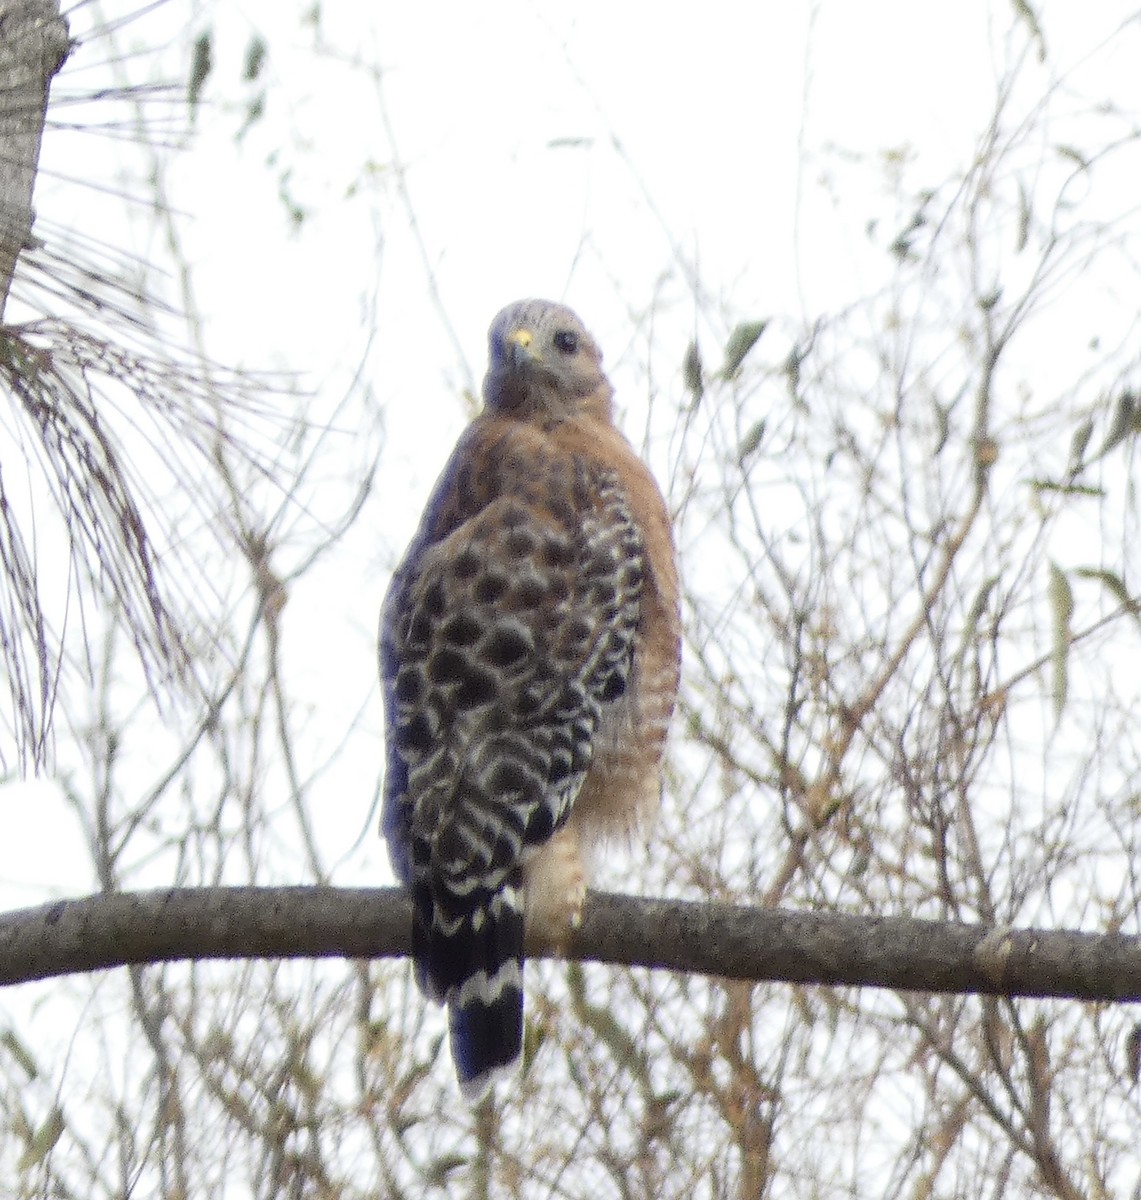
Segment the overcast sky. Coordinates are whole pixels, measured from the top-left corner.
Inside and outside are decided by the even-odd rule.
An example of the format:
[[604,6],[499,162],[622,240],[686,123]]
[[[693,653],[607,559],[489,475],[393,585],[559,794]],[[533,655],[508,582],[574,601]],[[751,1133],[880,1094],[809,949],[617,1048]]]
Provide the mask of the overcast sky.
[[[919,4],[906,0],[670,5],[639,3],[323,4],[318,55],[313,28],[279,0],[237,4],[168,5],[125,28],[131,79],[186,78],[186,28],[211,31],[216,55],[192,136],[171,163],[168,176],[212,356],[223,363],[296,372],[313,394],[313,419],[332,412],[362,364],[387,413],[384,467],[364,532],[290,598],[292,669],[314,702],[314,735],[331,747],[370,693],[376,701],[376,735],[329,782],[346,803],[321,815],[319,834],[333,860],[349,854],[368,819],[361,798],[374,781],[381,722],[370,639],[389,570],[468,411],[462,392],[479,386],[488,321],[505,302],[530,294],[569,302],[599,337],[630,430],[642,431],[651,398],[681,395],[680,360],[695,332],[713,362],[733,321],[759,315],[788,324],[841,307],[885,282],[892,264],[866,226],[888,212],[893,163],[905,174],[905,189],[943,182],[973,161],[1009,67],[1023,59],[1019,88],[1038,99],[1054,88],[1050,118],[1063,141],[1098,94],[1141,113],[1137,27],[1105,46],[1127,6],[1053,6],[1049,70],[1038,65],[1009,3]],[[164,246],[148,214],[122,201],[115,139],[55,130],[45,140],[38,208],[44,223],[75,229],[160,262]],[[88,890],[85,856],[61,848],[59,810],[42,798],[0,847],[0,904]],[[254,36],[267,42],[267,113],[240,139],[243,57]],[[96,86],[107,52],[98,39],[79,49],[56,83],[57,93]],[[370,836],[343,866],[345,882],[386,877],[383,851]],[[58,852],[48,870],[28,848],[43,844],[44,821],[55,827]],[[74,29],[135,5],[76,9]],[[650,429],[649,457],[661,471],[665,426]],[[1122,211],[1132,208],[1136,175],[1120,184]],[[307,214],[292,226],[281,194]],[[343,429],[345,455],[352,457],[359,431]],[[75,179],[108,185],[98,193]]]

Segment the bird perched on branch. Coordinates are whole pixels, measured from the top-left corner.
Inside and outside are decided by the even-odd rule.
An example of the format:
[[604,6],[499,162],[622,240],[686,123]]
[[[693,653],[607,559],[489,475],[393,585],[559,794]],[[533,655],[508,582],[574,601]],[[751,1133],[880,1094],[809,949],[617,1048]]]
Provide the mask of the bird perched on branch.
[[600,350],[574,313],[553,302],[527,299],[504,308],[491,324],[483,410],[460,438],[431,496],[418,530],[392,580],[381,616],[380,661],[386,713],[387,757],[383,827],[396,873],[411,890],[414,914],[413,951],[419,984],[429,996],[448,1005],[452,1053],[461,1089],[472,1100],[483,1095],[496,1075],[515,1066],[523,1044],[523,934],[559,948],[580,922],[586,884],[583,852],[606,835],[626,833],[659,800],[663,749],[678,686],[680,651],[677,573],[669,515],[654,479],[613,423],[611,386],[602,371]]

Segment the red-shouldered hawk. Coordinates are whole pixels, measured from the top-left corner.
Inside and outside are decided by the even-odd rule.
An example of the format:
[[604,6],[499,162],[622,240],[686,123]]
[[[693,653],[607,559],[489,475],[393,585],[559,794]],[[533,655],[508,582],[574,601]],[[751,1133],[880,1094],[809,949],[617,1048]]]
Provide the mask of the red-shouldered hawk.
[[452,1054],[462,1092],[474,1100],[521,1055],[523,1023],[522,963],[525,927],[557,947],[580,921],[586,881],[581,851],[604,834],[629,831],[637,816],[658,802],[662,753],[678,684],[680,650],[677,573],[670,522],[661,494],[648,470],[612,422],[612,388],[601,369],[601,352],[573,312],[556,303],[526,299],[502,310],[491,325],[483,410],[461,437],[436,486],[417,532],[390,585],[382,613],[380,651],[388,750],[383,824],[395,870],[413,894],[415,971],[423,991],[448,1005]]

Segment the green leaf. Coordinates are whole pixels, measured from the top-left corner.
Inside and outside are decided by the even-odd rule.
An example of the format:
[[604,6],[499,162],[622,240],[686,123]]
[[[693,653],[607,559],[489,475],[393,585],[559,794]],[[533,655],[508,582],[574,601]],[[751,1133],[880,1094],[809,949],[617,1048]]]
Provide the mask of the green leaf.
[[1074,573],[1080,577],[1100,582],[1119,604],[1141,622],[1141,606],[1135,598],[1131,596],[1122,578],[1117,574],[1105,569],[1088,567],[1076,568]]
[[800,381],[800,367],[808,351],[803,352],[795,345],[790,351],[784,365],[784,372],[788,381],[789,392],[794,401],[799,399],[798,393]]
[[29,1080],[36,1079],[39,1073],[38,1066],[32,1054],[12,1030],[6,1030],[0,1037],[0,1044],[8,1051],[25,1073]]
[[1071,145],[1065,144],[1058,144],[1055,149],[1061,156],[1074,162],[1084,170],[1088,170],[1090,165],[1089,161],[1078,149]]
[[267,58],[267,44],[261,36],[256,34],[251,37],[246,49],[242,77],[244,81],[251,82],[257,79],[261,72]]
[[254,124],[261,120],[265,112],[266,93],[263,89],[250,99],[247,105],[244,120],[238,136],[243,137]]
[[933,406],[935,411],[936,427],[936,438],[932,453],[938,456],[949,440],[950,427],[949,418],[951,410],[951,406],[934,401]]
[[984,581],[978,590],[968,612],[961,640],[963,651],[974,641],[978,625],[985,611],[990,596],[998,581],[998,575],[990,577]]
[[1048,492],[1071,496],[1098,498],[1104,498],[1107,494],[1104,488],[1091,485],[1068,483],[1060,483],[1054,480],[1034,479],[1029,481],[1031,487],[1040,492]]
[[738,464],[743,465],[759,447],[763,439],[766,429],[766,420],[762,418],[755,422],[741,440],[738,449]]
[[1027,246],[1031,217],[1031,204],[1029,196],[1023,182],[1019,179],[1018,186],[1019,197],[1018,218],[1018,230],[1015,247],[1016,253],[1020,253]]
[[704,394],[704,381],[703,366],[699,348],[695,338],[688,345],[683,362],[683,378],[685,386],[692,396],[692,406],[696,407]]
[[528,1018],[525,1022],[524,1028],[523,1049],[520,1076],[525,1077],[529,1073],[538,1054],[548,1039],[549,1030],[546,1021],[536,1021]]
[[1135,421],[1138,404],[1137,397],[1127,389],[1118,398],[1106,437],[1095,458],[1103,457],[1124,440],[1127,435],[1135,430]]
[[1088,446],[1093,430],[1093,419],[1091,415],[1085,419],[1073,433],[1071,440],[1068,470],[1071,475],[1075,475],[1082,469],[1085,452]]
[[745,358],[762,335],[768,324],[767,320],[740,323],[731,333],[726,346],[724,364],[721,370],[722,377],[727,379],[734,375],[742,364]]
[[44,1160],[58,1141],[65,1128],[64,1116],[61,1109],[57,1107],[52,1110],[47,1119],[36,1131],[24,1152],[16,1164],[19,1171],[26,1171],[34,1167]]
[[1052,560],[1049,565],[1048,599],[1050,604],[1052,621],[1052,646],[1051,651],[1052,673],[1052,696],[1055,721],[1059,721],[1065,705],[1068,688],[1068,658],[1070,643],[1070,623],[1074,609],[1072,589],[1067,576]]
[[193,52],[187,87],[187,100],[192,110],[196,109],[205,83],[213,68],[212,33],[209,29],[198,36],[194,44]]
[[1039,62],[1044,62],[1046,57],[1046,49],[1044,35],[1036,14],[1026,0],[1013,0],[1013,5],[1016,15],[1027,25],[1030,36],[1038,44],[1038,56]]

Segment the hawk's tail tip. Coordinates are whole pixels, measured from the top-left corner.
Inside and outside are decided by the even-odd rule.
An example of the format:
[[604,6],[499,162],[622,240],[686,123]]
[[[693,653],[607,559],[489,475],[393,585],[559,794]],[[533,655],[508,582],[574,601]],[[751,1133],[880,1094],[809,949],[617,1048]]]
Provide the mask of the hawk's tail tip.
[[[461,1094],[470,1103],[475,1104],[484,1097],[498,1079],[512,1075],[517,1071],[522,1056],[523,1040],[523,997],[520,964],[512,960],[494,979],[495,990],[466,987],[462,1001],[453,1001],[449,1007],[451,1050]],[[479,982],[486,989],[488,982],[485,975]]]

